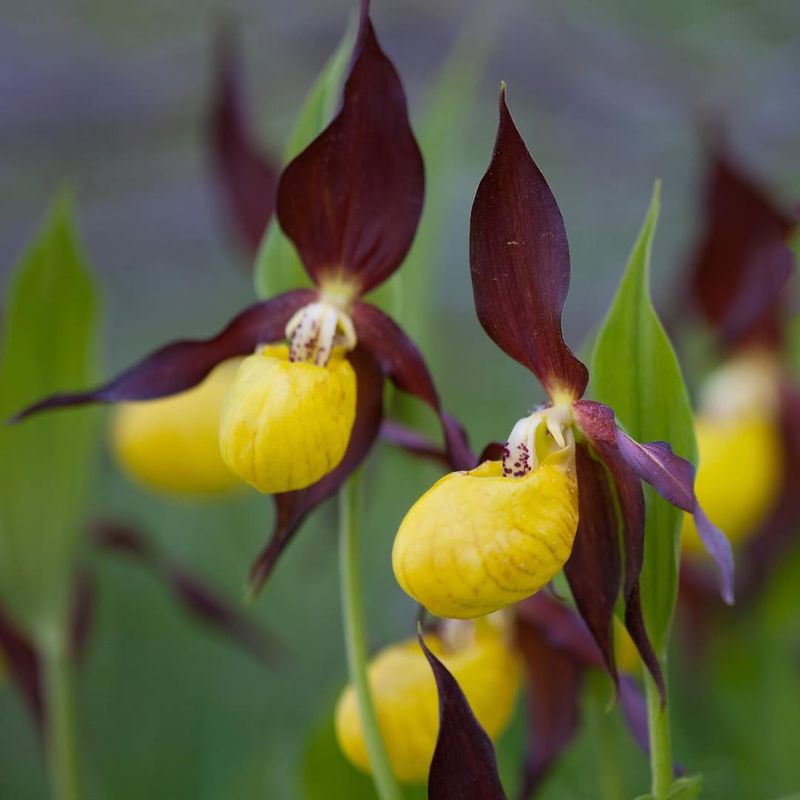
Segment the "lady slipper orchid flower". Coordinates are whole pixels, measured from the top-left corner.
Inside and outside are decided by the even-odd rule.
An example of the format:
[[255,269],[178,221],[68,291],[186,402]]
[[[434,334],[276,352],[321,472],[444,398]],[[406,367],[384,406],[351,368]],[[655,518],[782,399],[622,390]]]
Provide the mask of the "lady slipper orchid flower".
[[381,425],[383,384],[387,377],[400,389],[423,400],[439,416],[452,466],[469,465],[469,452],[460,426],[444,413],[423,356],[398,325],[381,310],[360,299],[396,272],[411,245],[423,204],[424,180],[422,157],[409,123],[404,92],[397,72],[378,44],[369,16],[368,2],[364,3],[341,108],[327,128],[285,168],[278,182],[276,210],[281,227],[296,247],[315,288],[290,291],[246,308],[213,338],[168,344],[104,385],[88,391],[50,396],[19,413],[17,420],[47,409],[97,402],[110,403],[151,400],[181,393],[199,384],[221,361],[245,355],[220,414],[220,445],[223,458],[232,471],[259,490],[275,494],[276,520],[271,539],[251,569],[251,585],[257,591],[306,515],[336,490],[369,452]]
[[[388,646],[380,651],[369,664],[368,677],[382,735],[396,779],[406,783],[421,783],[427,778],[437,739],[438,725],[436,685],[425,657],[415,638]],[[488,618],[472,621],[450,620],[442,625],[439,632],[426,635],[427,646],[446,666],[461,687],[479,723],[492,740],[498,738],[511,719],[520,685],[522,670],[521,660],[513,646],[513,632],[506,618]],[[369,772],[370,768],[358,702],[353,685],[348,685],[341,694],[336,709],[336,733],[339,744],[346,758],[362,771]]]
[[124,470],[136,481],[152,489],[173,494],[203,496],[225,494],[241,486],[241,481],[225,464],[220,453],[219,436],[219,420],[221,407],[241,362],[238,358],[225,361],[216,366],[199,385],[178,394],[149,401],[120,404],[115,408],[111,427],[111,439],[114,455]]
[[[738,579],[738,595],[751,595],[795,535],[800,515],[800,432],[796,423],[800,413],[800,393],[788,373],[786,350],[788,288],[795,264],[788,242],[799,221],[781,209],[718,140],[709,151],[709,166],[704,186],[703,225],[689,263],[679,308],[692,310],[713,333],[722,364],[704,382],[696,427],[700,466],[697,478],[697,494],[714,518],[720,522],[742,555]],[[685,597],[710,594],[693,524],[688,518],[684,521],[682,578]],[[698,621],[704,600],[695,604],[694,622]]]
[[650,484],[673,505],[694,515],[699,535],[719,564],[723,596],[731,602],[733,569],[730,546],[722,533],[707,518],[694,497],[694,467],[663,442],[638,443],[617,426],[612,408],[583,398],[589,373],[563,341],[561,315],[569,283],[569,252],[564,224],[556,200],[514,125],[503,88],[500,97],[500,122],[493,157],[477,191],[471,215],[470,262],[476,310],[482,326],[498,346],[535,375],[547,391],[548,403],[516,423],[499,457],[469,471],[455,472],[442,479],[417,501],[400,524],[393,551],[393,568],[402,588],[432,612],[455,617],[477,617],[534,595],[563,567],[579,611],[600,648],[608,671],[616,678],[612,626],[616,598],[622,591],[626,626],[644,662],[663,692],[662,674],[645,629],[639,593],[639,575],[642,567],[645,511],[641,480]]

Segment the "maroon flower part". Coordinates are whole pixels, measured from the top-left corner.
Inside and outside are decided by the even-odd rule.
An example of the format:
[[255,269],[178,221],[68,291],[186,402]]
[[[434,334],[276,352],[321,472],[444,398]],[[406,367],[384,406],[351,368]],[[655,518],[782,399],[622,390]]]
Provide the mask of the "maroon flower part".
[[[714,336],[723,365],[755,353],[776,366],[766,372],[776,385],[766,388],[766,396],[774,396],[776,409],[751,409],[758,413],[773,414],[778,439],[782,447],[780,471],[781,482],[770,510],[741,544],[740,567],[737,572],[737,597],[744,602],[753,599],[796,536],[800,518],[800,434],[797,421],[800,410],[800,394],[787,368],[785,347],[794,261],[788,242],[798,223],[798,216],[785,210],[718,138],[709,147],[703,193],[701,230],[689,260],[684,287],[680,292],[681,308],[698,312]],[[706,623],[715,609],[707,600],[714,590],[705,566],[684,557],[681,567],[681,611],[699,646],[703,642]]]
[[274,210],[279,171],[272,161],[257,143],[251,127],[244,95],[237,34],[231,25],[225,25],[219,32],[216,41],[214,87],[208,121],[209,149],[218,200],[228,222],[249,255],[254,256]]
[[[561,314],[569,283],[569,253],[562,218],[547,182],[534,163],[511,118],[503,89],[500,98],[500,120],[493,158],[476,194],[471,221],[470,260],[476,308],[484,329],[502,349],[535,374],[547,392],[550,406],[579,430],[576,459],[579,506],[579,523],[572,554],[564,569],[578,607],[600,649],[609,672],[616,677],[612,632],[613,609],[620,592],[624,603],[626,628],[663,694],[663,678],[642,619],[639,594],[639,576],[642,565],[644,521],[641,481],[649,483],[671,503],[694,514],[719,564],[723,597],[732,600],[732,558],[726,538],[706,520],[694,497],[694,468],[662,443],[637,444],[617,428],[613,411],[602,404],[581,400],[589,377],[586,369],[563,342]],[[622,516],[618,519],[616,501]]]
[[688,277],[688,307],[696,309],[716,333],[722,348],[731,349],[754,344],[778,345],[783,339],[785,289],[793,270],[793,256],[787,244],[788,236],[797,223],[797,219],[783,211],[734,159],[721,143],[715,142],[709,154],[709,168],[703,191],[703,225],[690,262]]
[[361,20],[340,111],[326,129],[285,168],[277,187],[277,212],[282,227],[297,248],[315,288],[292,290],[243,310],[216,336],[203,340],[178,342],[165,346],[109,382],[92,390],[47,397],[19,413],[17,420],[47,409],[97,402],[108,403],[150,399],[178,393],[198,384],[218,363],[235,356],[253,353],[259,346],[292,338],[290,362],[310,354],[311,363],[325,365],[334,346],[344,342],[357,383],[355,419],[342,460],[319,481],[306,488],[275,494],[276,519],[271,538],[251,570],[252,589],[257,592],[306,515],[333,493],[366,457],[381,427],[383,382],[388,378],[402,391],[419,397],[440,419],[449,464],[456,469],[469,467],[473,460],[460,425],[444,412],[423,356],[398,325],[378,309],[361,300],[363,294],[379,285],[398,269],[411,245],[423,204],[424,184],[422,158],[411,129],[403,89],[396,71],[378,44],[368,12],[368,2],[361,2]]

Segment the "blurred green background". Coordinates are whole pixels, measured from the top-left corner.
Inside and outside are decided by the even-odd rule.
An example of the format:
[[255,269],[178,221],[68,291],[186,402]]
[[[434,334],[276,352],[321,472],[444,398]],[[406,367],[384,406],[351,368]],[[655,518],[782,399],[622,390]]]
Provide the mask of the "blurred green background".
[[[605,312],[642,218],[654,178],[662,177],[664,207],[654,255],[655,301],[666,307],[694,229],[700,171],[699,122],[723,119],[737,153],[789,204],[800,197],[800,5],[793,0],[628,3],[584,0],[497,2],[374,0],[373,15],[381,41],[404,77],[415,122],[431,124],[428,95],[457,36],[469,25],[492,51],[463,120],[442,134],[461,154],[433,228],[441,235],[443,258],[433,264],[431,337],[423,344],[448,408],[466,422],[475,443],[503,437],[524,410],[542,398],[538,386],[485,338],[474,316],[467,270],[467,218],[475,187],[489,159],[496,122],[496,92],[502,78],[521,129],[560,201],[570,237],[574,274],[565,319],[568,340],[578,346]],[[204,124],[211,84],[213,33],[224,15],[241,25],[248,96],[264,147],[278,155],[309,86],[342,34],[352,3],[341,0],[168,3],[95,0],[2,2],[0,16],[0,287],[17,252],[38,223],[54,189],[67,180],[74,185],[84,241],[104,297],[104,373],[111,373],[164,340],[212,332],[254,296],[247,263],[231,244],[213,196]],[[352,798],[346,765],[340,781],[314,781],[332,757],[326,723],[345,674],[338,600],[334,504],[328,504],[306,525],[249,614],[282,643],[271,671],[187,618],[149,574],[111,555],[87,554],[98,580],[97,616],[79,684],[85,760],[90,798]],[[760,603],[710,642],[707,664],[682,658],[679,642],[672,661],[676,757],[690,771],[704,773],[707,798],[774,799],[800,791],[800,613],[800,560],[787,559]],[[103,454],[91,512],[133,523],[236,600],[249,564],[266,537],[272,516],[269,500],[250,493],[223,503],[176,503],[132,486]],[[437,477],[436,469],[379,446],[368,469],[364,556],[368,622],[373,647],[412,633],[414,608],[393,580],[388,556],[396,526],[410,503]],[[625,797],[646,791],[646,764],[611,713],[610,721],[594,719],[545,787],[542,797],[587,800],[598,796],[597,744],[606,738],[623,758]],[[45,771],[33,727],[11,687],[0,685],[0,799],[33,800],[47,796]],[[502,762],[513,774],[518,745],[519,723],[501,746]]]

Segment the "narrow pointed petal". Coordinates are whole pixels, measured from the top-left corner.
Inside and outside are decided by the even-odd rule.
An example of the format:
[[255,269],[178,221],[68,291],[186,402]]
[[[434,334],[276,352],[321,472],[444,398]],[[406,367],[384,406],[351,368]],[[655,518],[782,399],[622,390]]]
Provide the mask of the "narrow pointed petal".
[[620,453],[630,466],[666,500],[682,510],[693,514],[698,533],[707,550],[716,562],[720,581],[720,593],[725,603],[732,604],[734,595],[734,567],[732,549],[727,538],[707,517],[697,501],[694,491],[694,468],[691,463],[676,455],[667,443],[659,442],[640,444],[622,432],[618,430],[617,442]]
[[70,624],[69,649],[69,656],[80,663],[85,653],[94,620],[97,602],[96,590],[93,578],[87,571],[78,575],[75,587]]
[[286,323],[301,306],[314,301],[315,293],[308,290],[295,290],[249,307],[238,315],[216,336],[205,340],[185,340],[166,345],[104,385],[87,391],[53,395],[37,402],[18,413],[11,422],[17,422],[33,414],[50,409],[95,403],[108,403],[153,399],[182,392],[200,383],[217,364],[236,355],[249,354],[260,344],[283,340]]
[[381,440],[420,458],[432,461],[446,468],[451,467],[444,448],[416,431],[401,423],[391,420],[384,420],[381,426],[380,433]]
[[439,732],[429,774],[428,787],[428,800],[505,800],[506,796],[503,790],[498,773],[494,748],[490,739],[473,714],[467,700],[457,682],[437,657],[429,650],[420,634],[418,640],[434,674],[439,698]]
[[382,400],[384,379],[378,364],[366,348],[359,346],[349,357],[357,376],[357,404],[356,415],[347,450],[339,466],[319,481],[305,489],[274,495],[276,517],[270,540],[251,567],[249,576],[250,590],[254,596],[259,592],[270,575],[277,561],[307,516],[325,500],[335,494],[344,482],[365,459],[379,433],[382,417]]
[[646,700],[636,681],[630,675],[621,675],[619,686],[619,697],[624,719],[632,737],[646,755],[650,750],[649,743],[648,718]]
[[644,664],[650,672],[661,694],[662,700],[666,701],[666,688],[661,667],[645,626],[641,602],[639,582],[644,556],[645,514],[645,501],[640,478],[622,457],[616,448],[599,441],[595,446],[611,476],[616,494],[622,525],[622,537],[624,553],[624,580],[623,593],[625,604],[624,620],[626,628],[634,643]]
[[421,153],[411,130],[403,88],[395,68],[379,46],[369,17],[364,14],[354,50],[353,64],[344,89],[343,107],[327,128],[285,168],[278,185],[277,212],[282,229],[294,243],[309,274],[318,285],[328,278],[353,282],[362,294],[386,280],[401,264],[412,243],[422,209],[424,190],[424,173]]
[[718,333],[723,345],[734,346],[755,341],[776,345],[781,339],[781,320],[784,309],[784,290],[793,270],[793,257],[785,240],[796,222],[775,205],[764,190],[718,145],[713,153],[704,191],[704,225],[692,259],[689,273],[691,300]]
[[475,457],[469,447],[465,431],[456,419],[443,411],[440,400],[424,358],[414,343],[392,319],[372,305],[359,302],[353,308],[353,319],[359,340],[371,351],[379,363],[385,375],[401,390],[420,399],[435,411],[439,418],[443,433],[449,463],[454,470],[471,469],[475,464]]
[[577,398],[583,394],[588,380],[587,368],[576,358],[564,342],[561,325],[561,317],[570,281],[570,262],[566,232],[558,205],[545,179],[530,155],[510,115],[503,90],[500,97],[500,121],[492,161],[478,188],[472,210],[470,234],[470,264],[476,310],[482,326],[500,348],[535,374],[550,395],[562,390]]
[[[527,684],[526,704],[528,733],[522,786],[518,796],[521,800],[526,800],[535,792],[553,765],[574,739],[579,726],[580,701],[587,664],[568,648],[556,646],[550,637],[560,631],[553,618],[544,624],[533,615],[552,614],[559,605],[565,614],[559,613],[559,624],[570,617],[579,624],[579,620],[563,605],[551,600],[552,608],[545,607],[537,600],[542,594],[531,597],[530,614],[517,614],[516,639],[525,664]],[[599,662],[599,653],[584,627],[582,632],[590,649],[586,652]]]
[[242,83],[241,68],[237,37],[230,26],[220,29],[216,44],[215,85],[208,121],[210,153],[220,204],[229,223],[250,255],[254,255],[259,245],[266,226],[273,212],[277,185],[277,172],[273,164],[255,141],[247,111]]
[[32,644],[0,607],[0,648],[9,674],[29,709],[35,721],[38,731],[42,734],[44,727],[44,702],[41,684],[41,674],[39,660]]
[[142,566],[168,589],[182,609],[201,624],[241,646],[262,663],[270,667],[274,666],[278,647],[275,641],[262,631],[233,604],[204,579],[182,566],[167,559],[155,551],[144,535],[130,526],[110,521],[98,521],[93,526],[91,534],[94,543],[105,550],[130,559]]
[[576,463],[579,499],[579,522],[572,553],[565,567],[565,573],[578,609],[602,653],[604,664],[616,683],[617,675],[613,646],[612,622],[616,601],[620,591],[622,571],[616,510],[612,488],[604,466],[594,459],[585,445],[579,444],[576,448]]

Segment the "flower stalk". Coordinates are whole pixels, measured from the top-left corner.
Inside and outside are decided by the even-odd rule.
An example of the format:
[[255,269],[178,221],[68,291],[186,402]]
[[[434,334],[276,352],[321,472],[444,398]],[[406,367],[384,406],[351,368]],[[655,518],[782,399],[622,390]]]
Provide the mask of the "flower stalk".
[[42,646],[46,708],[47,742],[53,800],[80,800],[82,793],[79,764],[79,750],[75,712],[73,674],[69,656],[64,641]]
[[377,716],[369,688],[367,670],[367,651],[360,577],[359,524],[360,476],[358,470],[346,481],[339,494],[340,573],[343,621],[349,676],[356,693],[373,778],[379,800],[402,800],[402,794],[394,777],[379,727]]
[[[647,703],[650,750],[651,792],[655,800],[666,800],[673,782],[673,775],[669,711],[668,702],[662,700],[658,687],[648,671],[644,669],[643,673]],[[662,658],[662,669],[666,680],[666,663]]]

